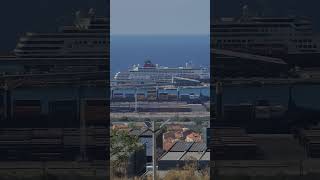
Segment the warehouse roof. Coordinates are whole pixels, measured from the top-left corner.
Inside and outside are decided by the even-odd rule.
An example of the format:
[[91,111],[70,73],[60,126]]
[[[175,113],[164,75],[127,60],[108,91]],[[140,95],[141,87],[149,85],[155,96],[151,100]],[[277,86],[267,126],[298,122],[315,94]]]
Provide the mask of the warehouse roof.
[[193,144],[193,142],[187,142],[179,141],[177,142],[173,145],[169,151],[176,152],[181,152],[188,151],[188,150]]

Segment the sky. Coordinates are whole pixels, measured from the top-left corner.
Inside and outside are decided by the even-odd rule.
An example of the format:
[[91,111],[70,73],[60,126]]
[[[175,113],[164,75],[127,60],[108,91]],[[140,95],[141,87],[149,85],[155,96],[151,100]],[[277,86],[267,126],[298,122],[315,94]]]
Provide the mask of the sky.
[[111,35],[178,35],[208,35],[210,27],[210,0],[111,0]]

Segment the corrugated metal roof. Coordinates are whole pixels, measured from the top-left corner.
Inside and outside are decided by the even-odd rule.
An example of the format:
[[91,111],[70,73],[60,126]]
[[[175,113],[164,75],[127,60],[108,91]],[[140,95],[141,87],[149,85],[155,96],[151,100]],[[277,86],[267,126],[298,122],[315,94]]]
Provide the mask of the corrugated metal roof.
[[185,152],[168,152],[160,159],[163,160],[178,160],[183,156]]
[[189,150],[191,152],[196,152],[205,151],[206,149],[206,144],[204,143],[194,143]]
[[191,145],[192,147],[193,142],[185,142],[179,141],[175,143],[169,151],[174,152],[182,152],[187,151],[190,147]]
[[210,152],[206,152],[201,158],[200,160],[203,161],[209,161],[210,159]]
[[188,152],[184,154],[181,158],[181,160],[194,160],[194,159],[198,160],[203,156],[204,152]]

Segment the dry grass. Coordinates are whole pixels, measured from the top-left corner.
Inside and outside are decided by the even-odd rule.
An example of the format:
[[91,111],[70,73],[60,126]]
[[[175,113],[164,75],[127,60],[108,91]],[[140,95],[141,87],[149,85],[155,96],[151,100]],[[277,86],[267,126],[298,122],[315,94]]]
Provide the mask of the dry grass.
[[172,170],[167,173],[163,179],[164,180],[209,180],[210,178],[209,174],[207,169],[200,171],[197,169],[197,165],[195,163],[191,163],[187,165],[180,169]]
[[[198,167],[196,163],[193,163],[192,160],[189,164],[181,168],[176,169],[168,171],[164,176],[165,177],[158,177],[159,180],[209,180],[210,178],[208,169],[203,170],[199,171],[197,167]],[[152,177],[150,176],[143,179],[144,180],[152,180]]]

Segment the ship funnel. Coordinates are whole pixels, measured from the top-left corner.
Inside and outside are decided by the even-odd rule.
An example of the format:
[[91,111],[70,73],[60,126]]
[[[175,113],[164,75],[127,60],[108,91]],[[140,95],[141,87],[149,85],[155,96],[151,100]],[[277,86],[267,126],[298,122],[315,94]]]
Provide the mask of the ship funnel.
[[242,18],[244,19],[248,19],[249,15],[249,9],[248,5],[244,5],[242,9]]
[[193,65],[192,61],[188,61],[187,63],[186,61],[186,68],[192,68],[193,66]]
[[88,17],[90,18],[94,18],[96,15],[96,11],[94,10],[96,9],[90,8],[88,12]]
[[95,10],[92,8],[90,8],[88,12],[89,17],[94,17],[95,15]]

